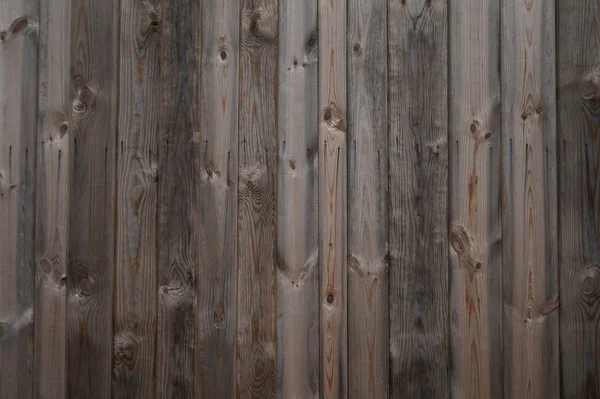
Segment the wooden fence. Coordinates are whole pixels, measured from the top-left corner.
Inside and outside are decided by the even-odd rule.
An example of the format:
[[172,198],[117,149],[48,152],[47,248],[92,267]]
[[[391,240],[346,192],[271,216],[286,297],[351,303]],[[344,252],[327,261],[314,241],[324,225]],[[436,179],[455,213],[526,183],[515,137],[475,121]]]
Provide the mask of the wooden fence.
[[0,398],[443,398],[600,398],[600,0],[0,0]]

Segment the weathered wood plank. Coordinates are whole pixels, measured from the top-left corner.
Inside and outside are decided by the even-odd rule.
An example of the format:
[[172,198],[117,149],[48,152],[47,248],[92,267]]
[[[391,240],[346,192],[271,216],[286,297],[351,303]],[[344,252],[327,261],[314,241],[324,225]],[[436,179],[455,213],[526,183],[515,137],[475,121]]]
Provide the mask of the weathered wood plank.
[[111,395],[112,333],[112,317],[114,268],[116,169],[116,140],[118,93],[118,7],[113,3],[100,0],[72,0],[71,45],[71,88],[72,106],[69,124],[71,146],[69,150],[70,182],[69,225],[67,285],[67,393],[69,397],[104,398]]
[[138,0],[122,0],[120,12],[120,55],[118,136],[116,248],[113,355],[113,397],[150,398],[154,396],[154,384],[148,382],[153,381],[155,361],[157,287],[157,171],[158,131],[160,120],[160,71],[160,6],[158,1]]
[[[595,398],[600,396],[600,352],[599,348],[600,332],[600,206],[598,165],[600,161],[600,140],[598,136],[600,124],[600,53],[597,22],[600,18],[600,4],[592,0],[559,0],[557,4],[557,33],[558,139],[560,166],[559,171],[560,237],[559,251],[560,287],[560,353],[562,377],[561,398]],[[541,280],[536,286],[549,283],[551,276],[545,275],[547,281]],[[543,294],[543,301],[551,298],[551,293]],[[528,118],[541,118],[535,111]],[[543,115],[548,104],[544,102],[541,110]]]
[[319,205],[319,238],[320,300],[321,304],[320,319],[320,351],[321,363],[320,396],[324,398],[345,398],[348,394],[347,371],[347,181],[347,153],[346,38],[347,6],[345,0],[319,1],[319,25],[318,29],[319,65],[319,129],[318,146],[319,150],[318,167],[319,181],[318,185]]
[[448,364],[448,283],[447,178],[448,170],[447,123],[447,0],[390,0],[388,11],[389,100],[390,198],[390,369],[390,396],[394,398],[443,398],[449,395]]
[[41,0],[40,4],[39,43],[39,67],[38,114],[36,201],[36,264],[35,269],[36,285],[34,321],[35,331],[34,398],[66,398],[66,346],[67,328],[66,311],[67,255],[68,245],[70,137],[69,124],[71,113],[69,68],[70,52],[71,1],[67,0]]
[[319,327],[318,260],[318,196],[317,165],[316,147],[318,137],[317,108],[318,65],[317,60],[317,0],[301,2],[293,0],[282,0],[280,7],[279,100],[278,108],[279,112],[278,136],[279,156],[277,223],[277,281],[278,285],[277,304],[277,396],[284,398],[317,398],[319,394]]
[[452,100],[449,105],[449,133],[450,245],[450,380],[451,398],[502,398],[502,315],[501,165],[500,71],[498,67],[500,60],[500,33],[499,2],[491,0],[449,0],[450,51],[449,56],[449,88]]
[[348,146],[348,369],[349,396],[359,398],[386,398],[389,392],[388,269],[388,168],[387,91],[387,2],[383,0],[350,0],[348,4]]
[[0,221],[2,228],[0,235],[0,398],[31,398],[33,382],[33,359],[34,237],[35,143],[37,122],[38,34],[39,2],[28,0],[0,0]]
[[277,112],[278,0],[242,0],[241,21],[240,79],[239,128],[238,239],[238,276],[237,349],[238,375],[236,395],[240,398],[265,398],[274,396],[276,387],[276,280],[275,276],[277,183]]
[[161,46],[162,106],[159,145],[159,250],[158,326],[157,337],[156,396],[162,398],[195,398],[196,331],[197,325],[198,234],[200,167],[200,156],[201,146],[196,136],[199,130],[200,34],[198,23],[201,19],[200,3],[193,0],[182,0],[177,2],[163,1],[159,26],[162,32]]
[[199,258],[200,262],[199,281],[198,355],[200,359],[198,373],[198,398],[233,398],[236,378],[235,345],[236,318],[237,222],[238,143],[237,139],[238,95],[239,14],[239,0],[206,1],[203,5],[201,29],[203,33],[201,54],[202,58],[200,128],[201,162],[199,201]]

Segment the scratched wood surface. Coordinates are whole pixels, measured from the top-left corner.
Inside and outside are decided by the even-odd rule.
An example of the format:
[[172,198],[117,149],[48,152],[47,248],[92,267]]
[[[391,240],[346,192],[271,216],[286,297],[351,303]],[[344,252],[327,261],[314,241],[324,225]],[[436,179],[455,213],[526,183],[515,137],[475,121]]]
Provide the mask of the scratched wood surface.
[[120,0],[0,0],[0,398],[483,398],[600,398],[600,242],[599,201],[600,55],[598,48],[598,0],[526,0],[519,2],[487,0]]

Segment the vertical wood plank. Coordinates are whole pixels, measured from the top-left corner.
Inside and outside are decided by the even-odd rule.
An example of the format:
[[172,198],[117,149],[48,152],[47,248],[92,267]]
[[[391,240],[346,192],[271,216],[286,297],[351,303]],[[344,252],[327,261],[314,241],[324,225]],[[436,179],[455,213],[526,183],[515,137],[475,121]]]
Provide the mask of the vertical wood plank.
[[149,398],[154,396],[154,384],[150,383],[154,378],[157,292],[157,181],[158,132],[160,117],[160,80],[161,76],[160,53],[160,5],[158,1],[122,0],[120,11],[120,60],[118,133],[117,184],[116,261],[113,340],[113,382],[112,391],[114,397]]
[[319,157],[318,161],[319,185],[319,234],[320,300],[321,304],[320,321],[321,393],[322,398],[344,398],[348,396],[347,369],[347,163],[347,158],[346,37],[347,10],[345,0],[319,1]]
[[162,82],[161,135],[159,139],[159,267],[158,312],[156,386],[156,396],[162,398],[195,398],[196,331],[197,325],[198,229],[200,170],[200,144],[196,138],[199,130],[200,30],[198,23],[201,19],[200,2],[192,0],[163,1],[161,19],[162,43],[161,70]]
[[35,333],[34,398],[66,398],[66,339],[67,335],[66,300],[68,235],[70,142],[69,123],[71,114],[69,69],[70,65],[71,0],[41,0],[40,4],[39,85],[38,95],[39,103],[37,147],[36,204],[36,246],[36,264],[35,268],[36,286],[34,319]]
[[559,170],[560,236],[559,252],[560,256],[560,352],[562,377],[561,398],[590,398],[600,396],[600,346],[600,222],[599,218],[600,206],[598,164],[600,160],[600,140],[597,133],[600,126],[600,54],[597,22],[600,18],[600,4],[592,0],[559,0],[557,4],[557,32],[558,134],[560,166]]
[[350,397],[361,398],[386,398],[389,392],[388,267],[388,202],[387,65],[387,2],[383,0],[349,0],[348,5],[348,146],[348,359],[348,392]]
[[277,183],[277,112],[278,8],[278,0],[242,0],[241,19],[240,80],[239,85],[239,135],[238,244],[238,269],[237,364],[238,374],[236,395],[240,398],[265,398],[274,396],[276,387],[276,282],[275,275]]
[[0,0],[0,222],[3,227],[0,236],[0,398],[28,398],[32,396],[33,378],[33,356],[34,238],[35,143],[37,120],[38,53],[38,32],[39,2],[28,0]]
[[500,35],[499,2],[488,0],[450,0],[449,5],[449,71],[449,87],[451,99],[449,106],[449,123],[450,251],[450,366],[451,396],[457,398],[502,398],[502,319],[501,164],[500,73]]
[[448,286],[447,175],[448,171],[447,40],[447,0],[389,0],[388,30],[390,179],[390,228],[390,396],[394,398],[442,398],[449,397],[448,362]]
[[277,298],[277,396],[284,398],[317,398],[319,394],[319,360],[318,241],[318,205],[318,191],[316,145],[318,136],[317,105],[318,64],[317,59],[317,0],[302,2],[293,0],[281,0],[280,11],[279,93],[278,145],[279,149],[278,165],[277,240],[278,291]]
[[116,138],[118,95],[118,3],[107,3],[101,0],[72,0],[71,42],[71,90],[72,104],[70,126],[72,137],[70,152],[70,194],[67,287],[67,360],[68,396],[74,398],[105,398],[111,395],[112,316],[114,267],[116,167]]
[[198,344],[199,367],[198,398],[234,398],[236,367],[235,357],[237,249],[237,198],[238,164],[237,133],[238,104],[239,0],[218,1],[204,0],[203,5],[201,30],[203,34],[201,54],[202,58],[201,94],[201,126],[199,140],[201,147],[200,197],[199,242],[200,277],[199,282],[199,293]]

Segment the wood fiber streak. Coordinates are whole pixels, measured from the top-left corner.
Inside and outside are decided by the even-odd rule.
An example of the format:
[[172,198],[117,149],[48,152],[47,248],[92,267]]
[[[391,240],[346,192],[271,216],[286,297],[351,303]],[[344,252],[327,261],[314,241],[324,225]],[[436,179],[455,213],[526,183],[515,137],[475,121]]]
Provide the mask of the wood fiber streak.
[[450,263],[450,388],[452,398],[502,398],[502,316],[501,165],[500,72],[500,33],[499,2],[494,0],[450,0],[449,5],[449,87],[451,100],[449,106],[449,147]]
[[0,398],[28,398],[32,396],[33,380],[33,313],[34,291],[34,236],[35,144],[37,120],[38,55],[38,32],[39,2],[28,0],[0,0],[0,224],[2,228],[0,235]]
[[388,266],[389,262],[388,245],[388,167],[387,100],[387,4],[385,0],[350,0],[348,4],[348,40],[347,44],[348,64],[348,267],[348,391],[349,397],[382,399],[389,395],[389,381]]
[[160,83],[161,71],[160,56],[161,52],[160,38],[161,7],[158,1],[122,0],[120,12],[120,60],[117,181],[116,265],[113,340],[113,384],[112,389],[113,397],[142,398],[153,398],[155,385],[148,382],[154,379],[156,328],[157,284],[157,205],[158,191],[157,160],[161,97]]
[[276,382],[276,247],[277,223],[277,122],[278,1],[274,0],[242,0],[241,5],[241,24],[239,100],[239,131],[238,143],[239,165],[238,200],[238,249],[237,356],[237,378],[236,397],[241,398],[275,398]]
[[600,3],[590,0],[557,0],[557,25],[558,149],[560,164],[559,170],[560,238],[559,252],[560,282],[560,322],[561,398],[600,398],[600,194],[600,139],[597,134],[600,124],[600,40],[598,33],[598,21],[600,17]]
[[390,214],[390,394],[391,398],[443,398],[449,396],[448,361],[448,242],[447,219],[448,186],[447,26],[447,5],[445,0],[389,0],[388,31],[389,102]]
[[201,146],[196,138],[199,130],[200,32],[198,25],[202,15],[199,2],[191,0],[182,0],[176,2],[166,1],[162,3],[160,23],[161,39],[161,54],[162,100],[160,117],[158,203],[159,254],[158,279],[158,325],[156,343],[156,396],[160,398],[195,398],[196,329],[198,324],[197,297],[198,249],[199,245],[197,224],[199,211],[200,157]]
[[33,396],[37,398],[66,398],[66,339],[67,335],[66,304],[69,201],[70,125],[71,114],[69,69],[70,55],[71,2],[67,0],[42,0],[40,4],[39,44],[38,133],[35,145],[37,149],[35,259],[35,277],[36,281],[34,322],[35,330],[34,350],[35,354]]
[[236,310],[236,264],[238,153],[237,148],[239,24],[239,2],[235,0],[204,0],[202,15],[202,70],[200,94],[201,98],[201,128],[198,136],[200,148],[199,237],[199,258],[200,262],[198,336],[198,372],[197,398],[234,398],[236,367],[235,354]]
[[319,398],[319,352],[318,249],[318,192],[316,144],[318,136],[317,75],[318,71],[317,54],[317,0],[302,1],[282,0],[280,8],[279,95],[278,152],[277,253],[277,396],[284,398]]

